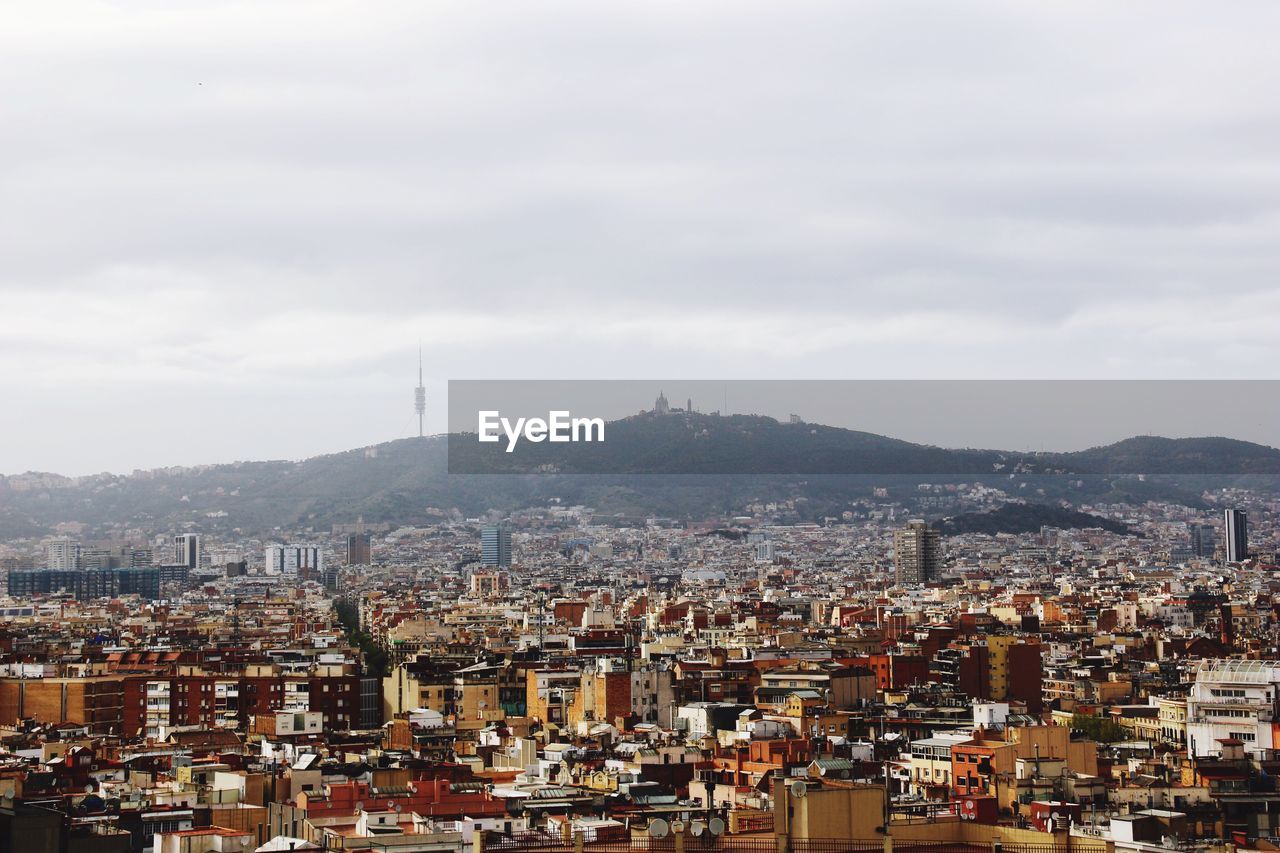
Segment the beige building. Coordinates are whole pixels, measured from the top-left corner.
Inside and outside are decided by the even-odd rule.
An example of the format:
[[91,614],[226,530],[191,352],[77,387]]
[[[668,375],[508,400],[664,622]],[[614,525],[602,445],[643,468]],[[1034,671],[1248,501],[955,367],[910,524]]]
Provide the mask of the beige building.
[[1187,703],[1185,698],[1159,697],[1157,700],[1160,740],[1166,743],[1182,745],[1187,742]]
[[100,731],[119,731],[122,724],[124,698],[123,675],[103,675],[99,676],[76,677],[0,678],[0,721],[11,723],[17,719],[32,718],[51,724],[69,722],[89,725]]
[[528,670],[526,674],[526,715],[543,723],[566,725],[575,713],[574,709],[580,684],[581,674],[579,670]]
[[951,749],[954,744],[966,741],[967,736],[953,735],[944,735],[912,741],[910,745],[910,760],[909,765],[911,793],[932,801],[949,800],[952,782],[952,766]]
[[774,781],[774,828],[777,835],[797,839],[874,839],[881,836],[876,829],[885,825],[885,789],[881,786],[808,782],[804,780],[779,778]]
[[1090,740],[1072,740],[1069,726],[1038,725],[1034,726],[1011,726],[1006,731],[1006,739],[1015,744],[1015,758],[1033,760],[1037,755],[1036,745],[1040,745],[1038,754],[1041,759],[1061,759],[1072,773],[1088,775],[1098,775],[1097,742]]

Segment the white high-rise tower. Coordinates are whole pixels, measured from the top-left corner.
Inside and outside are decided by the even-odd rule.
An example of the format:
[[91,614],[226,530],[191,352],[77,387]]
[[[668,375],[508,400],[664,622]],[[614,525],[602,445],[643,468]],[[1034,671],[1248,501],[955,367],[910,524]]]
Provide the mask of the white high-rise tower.
[[419,379],[417,387],[415,389],[415,409],[418,417],[419,425],[419,437],[424,437],[424,418],[426,402],[425,389],[423,385],[422,364],[422,354],[420,345],[419,350]]

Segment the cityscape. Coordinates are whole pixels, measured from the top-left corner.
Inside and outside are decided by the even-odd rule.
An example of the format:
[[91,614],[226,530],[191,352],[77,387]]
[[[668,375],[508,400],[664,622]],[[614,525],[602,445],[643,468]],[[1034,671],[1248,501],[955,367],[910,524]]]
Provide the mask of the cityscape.
[[[984,844],[1069,846],[1096,851],[1197,850],[1262,843],[1280,820],[1280,494],[1233,486],[1203,492],[1196,501],[1098,502],[1021,532],[955,526],[960,519],[1000,520],[1008,509],[1053,511],[1003,490],[999,474],[982,481],[879,486],[819,520],[804,515],[804,499],[754,501],[706,518],[635,517],[556,501],[466,516],[453,507],[426,507],[431,523],[354,522],[238,535],[211,513],[176,530],[129,524],[63,523],[53,535],[10,538],[0,551],[7,592],[0,603],[0,788],[9,838],[54,837],[69,850],[551,850],[636,843],[769,850]],[[661,395],[644,417],[692,418]]]
[[0,853],[1280,853],[1280,2],[928,0],[9,0],[0,24]]

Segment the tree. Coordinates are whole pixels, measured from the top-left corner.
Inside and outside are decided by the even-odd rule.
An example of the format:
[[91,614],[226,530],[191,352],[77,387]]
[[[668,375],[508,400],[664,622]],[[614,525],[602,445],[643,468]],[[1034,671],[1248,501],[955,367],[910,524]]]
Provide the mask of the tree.
[[1128,739],[1130,735],[1128,731],[1112,720],[1102,717],[1076,713],[1071,717],[1071,728],[1082,732],[1093,740],[1102,743],[1110,743]]
[[355,603],[345,598],[337,598],[334,607],[338,622],[342,625],[351,644],[360,650],[366,676],[383,677],[388,673],[389,656],[385,650],[366,632],[360,630],[358,609]]

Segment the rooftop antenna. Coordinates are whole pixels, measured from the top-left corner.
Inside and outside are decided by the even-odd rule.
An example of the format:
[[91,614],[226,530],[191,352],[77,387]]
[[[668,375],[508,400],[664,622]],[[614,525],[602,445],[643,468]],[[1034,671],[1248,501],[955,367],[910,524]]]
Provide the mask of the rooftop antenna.
[[419,344],[419,349],[418,384],[414,392],[415,405],[419,426],[419,437],[424,437],[424,418],[426,403],[425,387],[423,385],[422,362],[422,353],[421,344]]

